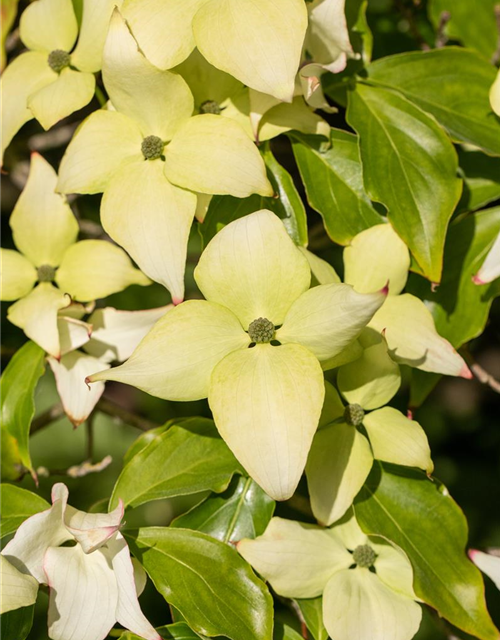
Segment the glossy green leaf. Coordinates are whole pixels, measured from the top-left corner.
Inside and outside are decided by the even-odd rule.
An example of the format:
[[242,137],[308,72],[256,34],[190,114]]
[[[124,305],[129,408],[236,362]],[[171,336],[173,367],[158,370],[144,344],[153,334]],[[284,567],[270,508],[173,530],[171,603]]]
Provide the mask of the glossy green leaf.
[[364,183],[371,198],[384,204],[388,209],[388,216],[395,230],[409,248],[428,279],[434,282],[440,282],[444,244],[448,223],[461,195],[462,183],[456,176],[458,166],[456,153],[448,137],[434,119],[408,100],[401,94],[387,89],[358,83],[355,90],[350,92],[347,116],[348,122],[358,132],[363,166]]
[[484,584],[480,573],[468,559],[465,552],[468,532],[465,517],[444,486],[417,471],[377,462],[355,502],[355,514],[360,525],[366,533],[381,536],[393,542],[406,553],[413,567],[414,577],[413,585],[416,595],[438,611],[440,615],[459,628],[482,640],[498,640],[499,634],[495,628],[487,611],[484,595]]
[[38,495],[15,485],[2,483],[0,486],[0,503],[2,508],[0,518],[0,538],[16,531],[19,526],[29,517],[39,512],[50,508],[50,504]]
[[1,458],[0,469],[2,482],[16,480],[23,475],[23,466],[20,459],[19,450],[17,442],[3,427],[0,431],[1,438],[0,451]]
[[[437,331],[457,348],[481,334],[485,328],[493,299],[500,294],[500,282],[497,280],[485,285],[476,285],[472,279],[482,264],[486,254],[500,231],[500,206],[477,212],[462,219],[457,219],[450,227],[445,248],[443,277],[441,285],[433,292],[425,281],[417,276],[411,275],[407,288],[408,291],[418,296],[427,303],[435,321]],[[439,380],[439,375],[412,370],[410,405],[414,407],[420,406]]]
[[328,640],[328,633],[325,628],[323,622],[323,615],[322,606],[323,608],[322,596],[309,599],[298,599],[296,602],[300,609],[305,621],[308,630],[311,634],[314,640]]
[[417,276],[412,276],[408,289],[427,302],[435,321],[437,331],[457,348],[481,334],[485,327],[492,302],[495,296],[500,294],[500,284],[498,280],[486,285],[477,285],[471,280],[482,264],[486,254],[500,231],[500,206],[475,213],[453,223],[450,227],[445,246],[443,278],[439,287],[433,292],[424,281],[419,280]]
[[[178,622],[171,624],[156,628],[161,637],[167,640],[199,640],[201,636],[193,631],[185,622]],[[129,631],[127,631],[120,635],[120,640],[142,640],[144,639]]]
[[317,137],[305,136],[296,133],[290,134],[294,155],[304,184],[309,205],[322,216],[326,230],[331,239],[340,244],[348,244],[356,234],[383,221],[382,217],[374,208],[364,189],[361,163],[356,136],[343,130],[331,129],[331,147],[325,151],[321,150],[321,141]]
[[253,538],[263,534],[274,512],[275,503],[252,479],[239,476],[234,478],[226,491],[219,495],[212,494],[208,498],[185,514],[181,515],[172,522],[171,527],[194,529],[205,533],[224,542],[236,542],[244,538]]
[[33,624],[33,620],[35,605],[21,608],[2,614],[0,617],[0,636],[5,640],[25,640],[30,632]]
[[45,353],[39,346],[32,342],[27,342],[22,348],[18,350],[3,372],[0,382],[0,405],[2,429],[4,429],[16,440],[19,453],[20,462],[29,470],[33,471],[29,449],[29,432],[35,409],[34,394],[36,386],[45,369]]
[[273,640],[303,640],[303,636],[297,632],[297,631],[287,624],[280,621],[276,620],[274,626],[273,636]]
[[249,566],[232,547],[202,533],[185,529],[151,527],[124,533],[134,555],[141,563],[151,578],[156,588],[168,602],[180,611],[191,628],[198,633],[209,636],[225,635],[233,640],[272,640],[273,608],[271,595],[263,582],[257,578]]
[[427,52],[411,52],[383,58],[370,65],[367,70],[371,80],[397,90],[407,98],[427,112],[433,115],[455,140],[467,142],[482,148],[486,152],[493,155],[500,155],[500,119],[493,113],[489,100],[490,88],[495,79],[496,69],[477,53],[458,47],[448,47]]
[[458,150],[460,170],[463,174],[464,180],[464,187],[461,199],[458,206],[458,212],[468,212],[477,210],[500,198],[500,158],[488,156],[479,151],[460,149]]
[[470,0],[429,0],[429,15],[435,27],[438,28],[442,14],[445,10],[451,14],[445,32],[451,39],[460,40],[465,46],[475,49],[488,59],[492,56],[496,49],[498,38],[498,32],[496,28],[494,10],[497,0],[481,0],[477,3]]
[[266,163],[268,177],[271,182],[276,193],[276,197],[265,197],[257,195],[253,195],[247,198],[238,198],[230,196],[212,196],[204,221],[198,226],[204,248],[224,226],[235,220],[261,209],[267,209],[273,212],[282,220],[287,231],[294,242],[303,247],[307,244],[307,222],[304,206],[289,173],[278,163],[267,145],[264,145],[264,159]]
[[271,151],[270,144],[267,142],[262,145],[262,153],[268,172],[268,176],[287,217],[282,218],[288,233],[297,245],[303,246],[307,246],[308,240],[307,220],[305,208],[291,176],[286,169],[279,164]]
[[219,435],[213,421],[202,418],[194,418],[170,427],[131,458],[122,471],[115,485],[110,502],[110,509],[116,508],[120,497],[126,506],[134,507],[153,500],[191,494],[207,490],[221,492],[225,490],[234,474],[244,472]]

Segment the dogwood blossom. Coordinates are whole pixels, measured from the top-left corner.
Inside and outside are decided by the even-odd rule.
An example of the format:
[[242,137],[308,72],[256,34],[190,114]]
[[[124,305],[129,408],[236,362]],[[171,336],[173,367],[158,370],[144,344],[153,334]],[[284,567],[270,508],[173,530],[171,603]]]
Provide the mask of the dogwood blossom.
[[[52,487],[52,506],[47,510],[33,515],[21,524],[14,537],[2,550],[2,578],[7,575],[9,583],[17,580],[19,585],[18,595],[22,586],[20,576],[24,576],[24,595],[17,600],[17,607],[33,604],[33,581],[48,585],[50,589],[48,620],[48,635],[53,640],[104,640],[116,622],[145,640],[161,640],[160,636],[144,616],[140,607],[132,562],[128,546],[119,530],[123,515],[122,502],[111,514],[87,513],[76,509],[67,504],[68,490],[64,484],[58,483]],[[7,599],[7,611],[15,608],[16,601]],[[143,572],[137,582],[145,584]]]
[[417,633],[420,624],[422,612],[412,588],[412,568],[406,556],[400,551],[378,539],[374,541],[362,532],[353,515],[349,514],[337,525],[329,529],[278,518],[272,519],[263,535],[253,540],[245,539],[238,543],[237,550],[271,585],[279,595],[289,598],[312,598],[322,595],[323,622],[330,637],[340,640],[409,640]]
[[171,309],[172,305],[140,311],[125,311],[108,307],[95,310],[84,324],[88,327],[87,340],[81,345],[83,350],[74,350],[63,355],[59,360],[53,357],[48,357],[48,362],[54,374],[57,389],[65,412],[75,428],[89,417],[104,391],[104,383],[98,383],[89,388],[85,383],[85,379],[92,374],[102,370],[115,361],[122,362],[128,358],[158,319]]
[[120,13],[116,9],[112,18],[103,56],[103,79],[115,110],[99,110],[86,119],[68,147],[59,170],[58,190],[64,193],[104,193],[101,209],[101,221],[108,234],[128,252],[147,275],[168,288],[175,303],[182,301],[184,293],[184,273],[189,233],[197,203],[195,192],[207,194],[227,194],[244,198],[254,193],[269,196],[274,192],[266,176],[264,163],[257,149],[237,123],[224,120],[213,114],[192,116],[193,98],[188,86],[180,75],[157,69],[143,56]]
[[[373,459],[419,468],[431,474],[433,467],[427,436],[418,422],[411,420],[394,408],[385,406],[395,395],[401,384],[399,366],[389,357],[384,339],[371,329],[365,329],[358,340],[363,349],[360,357],[338,368],[337,384],[342,396],[348,404],[344,406],[335,388],[328,385],[320,427],[315,435],[306,466],[306,471],[312,510],[318,521],[329,526],[344,515],[364,483],[372,467]],[[367,436],[360,432],[361,425]]]
[[426,371],[467,378],[471,378],[472,374],[463,359],[449,342],[438,334],[431,312],[422,300],[409,293],[401,293],[406,284],[410,262],[410,255],[407,247],[388,223],[374,226],[356,235],[344,252],[345,281],[361,292],[372,292],[389,282],[389,294],[384,304],[368,325],[378,332],[383,332],[391,357],[397,362]]
[[490,578],[498,589],[500,590],[500,549],[491,549],[489,553],[487,553],[474,549],[470,549],[468,553],[469,557],[475,563],[478,568]]
[[29,51],[15,58],[2,75],[1,88],[3,103],[2,128],[2,154],[20,127],[34,116],[46,130],[63,118],[86,105],[92,99],[95,89],[94,73],[100,70],[102,51],[111,13],[115,5],[120,5],[122,0],[83,0],[83,9],[81,31],[75,48],[73,50],[78,34],[78,25],[71,0],[35,0],[24,10],[20,22],[20,38]]
[[204,251],[195,272],[195,279],[206,300],[189,300],[167,313],[140,344],[129,360],[120,366],[89,377],[89,381],[114,380],[131,384],[157,397],[181,401],[208,398],[219,432],[245,469],[272,497],[282,500],[291,496],[299,481],[323,405],[324,383],[320,362],[337,354],[357,336],[385,299],[385,291],[364,295],[343,284],[320,285],[309,290],[311,275],[307,260],[292,242],[279,218],[269,211],[263,210],[233,221],[214,237]]
[[478,285],[486,284],[491,282],[500,276],[500,233],[499,233],[489,251],[481,267],[478,272],[473,278],[473,282]]
[[2,270],[1,299],[6,301],[19,300],[8,308],[8,320],[22,329],[26,335],[54,357],[59,358],[66,349],[62,349],[63,337],[74,344],[75,336],[68,335],[75,329],[85,342],[86,328],[75,319],[61,317],[58,313],[65,309],[69,311],[72,300],[86,302],[118,292],[132,284],[150,285],[149,279],[133,266],[129,258],[123,250],[107,241],[99,240],[84,240],[76,243],[78,224],[65,198],[55,192],[57,176],[52,167],[37,153],[32,154],[29,178],[10,218],[14,242],[19,250],[1,249]]
[[196,46],[202,54],[212,65],[236,78],[247,86],[290,103],[293,97],[295,76],[299,67],[301,52],[307,26],[307,10],[303,0],[274,0],[271,4],[266,0],[185,0],[181,6],[174,0],[126,0],[123,7],[124,14],[141,48],[149,60],[161,69],[169,69],[178,65],[187,58]]

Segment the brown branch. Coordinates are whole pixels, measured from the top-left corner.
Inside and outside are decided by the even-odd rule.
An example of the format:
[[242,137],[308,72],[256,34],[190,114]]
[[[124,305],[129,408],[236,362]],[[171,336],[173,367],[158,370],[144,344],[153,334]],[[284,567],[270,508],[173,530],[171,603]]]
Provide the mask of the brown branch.
[[101,412],[112,417],[121,423],[129,425],[139,429],[143,431],[147,431],[158,427],[159,425],[122,407],[114,402],[106,398],[101,398],[97,404],[96,409]]
[[54,405],[46,411],[41,414],[35,418],[32,422],[30,431],[30,435],[32,435],[36,432],[42,429],[60,418],[64,415],[64,410],[61,403],[59,403]]
[[395,7],[408,23],[410,32],[413,37],[418,44],[420,49],[426,51],[431,49],[420,31],[413,9],[405,5],[404,0],[394,0]]
[[448,11],[443,11],[440,16],[440,18],[435,41],[435,48],[443,48],[446,44],[448,40],[448,37],[445,32],[447,25],[451,18],[451,13]]
[[467,347],[463,347],[461,351],[471,371],[476,379],[481,383],[491,388],[495,392],[500,394],[500,382],[491,374],[487,371],[476,361],[474,357],[469,351]]

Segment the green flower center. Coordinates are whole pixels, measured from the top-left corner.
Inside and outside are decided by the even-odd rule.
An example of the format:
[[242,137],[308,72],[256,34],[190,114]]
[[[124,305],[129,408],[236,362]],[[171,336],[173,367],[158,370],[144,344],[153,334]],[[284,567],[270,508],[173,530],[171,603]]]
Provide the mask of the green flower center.
[[344,418],[347,424],[354,426],[360,426],[363,421],[365,413],[362,407],[358,404],[350,404],[346,406],[344,413]]
[[55,279],[56,268],[50,265],[46,264],[38,267],[37,272],[38,282],[51,282]]
[[57,49],[49,53],[48,60],[48,64],[54,72],[59,73],[65,68],[69,66],[71,58],[69,53],[65,51]]
[[141,150],[146,160],[154,160],[159,158],[162,156],[165,144],[158,136],[150,135],[143,139],[141,146]]
[[209,114],[220,115],[221,111],[220,105],[216,101],[212,100],[207,100],[201,104],[200,109],[200,114]]
[[268,343],[274,338],[275,332],[275,328],[273,323],[269,320],[265,318],[260,317],[249,324],[248,333],[252,341],[256,343]]
[[354,549],[353,554],[353,560],[358,567],[365,568],[370,568],[374,563],[376,559],[376,555],[373,549],[368,545],[359,545]]

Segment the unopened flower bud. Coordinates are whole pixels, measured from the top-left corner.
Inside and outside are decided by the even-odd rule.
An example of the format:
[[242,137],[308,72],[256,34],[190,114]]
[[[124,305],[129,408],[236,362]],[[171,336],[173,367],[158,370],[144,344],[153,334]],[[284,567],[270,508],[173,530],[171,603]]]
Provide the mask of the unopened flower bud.
[[344,418],[346,423],[352,426],[360,426],[363,421],[365,413],[362,407],[358,404],[350,404],[346,406],[344,413]]
[[69,53],[63,50],[56,49],[49,53],[48,60],[48,64],[54,72],[59,73],[65,68],[69,66],[71,58]]
[[359,545],[354,549],[353,554],[353,560],[355,564],[359,567],[364,568],[370,568],[374,563],[376,559],[376,555],[373,549],[368,545]]
[[141,150],[146,160],[154,160],[159,158],[162,156],[165,144],[159,137],[154,135],[150,135],[143,139],[141,146]]
[[275,333],[275,326],[269,319],[260,317],[252,322],[249,326],[248,333],[252,341],[256,343],[267,343],[271,341],[274,337]]

